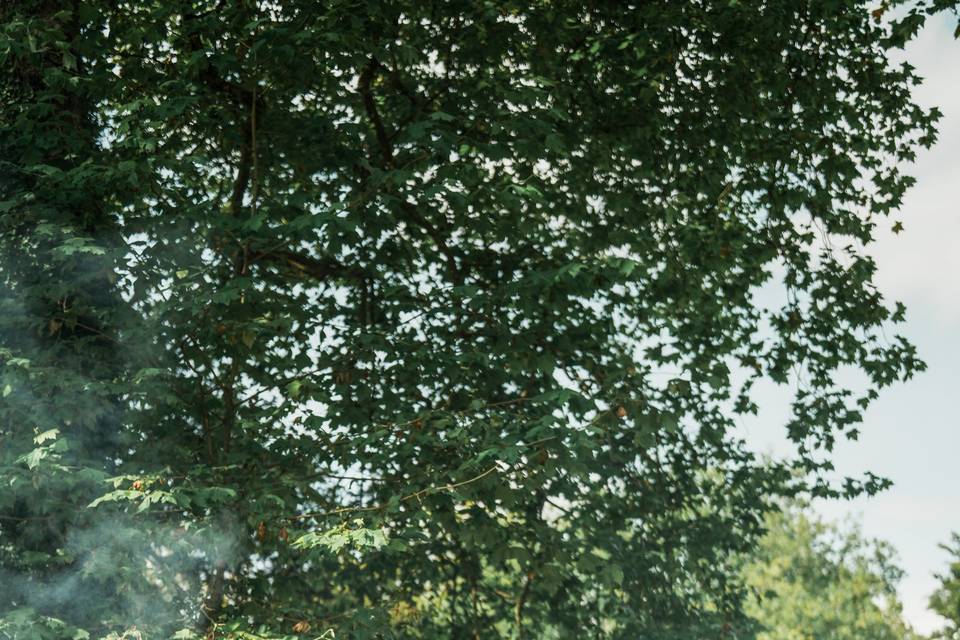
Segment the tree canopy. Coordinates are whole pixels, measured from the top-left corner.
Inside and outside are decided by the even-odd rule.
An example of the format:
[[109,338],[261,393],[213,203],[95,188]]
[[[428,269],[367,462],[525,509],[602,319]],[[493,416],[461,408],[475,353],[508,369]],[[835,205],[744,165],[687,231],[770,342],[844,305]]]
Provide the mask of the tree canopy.
[[[937,113],[911,103],[916,73],[888,58],[918,26],[854,0],[587,2],[211,0],[24,0],[0,5],[0,509],[0,632],[14,639],[223,635],[446,638],[517,637],[725,637],[743,621],[734,558],[750,547],[777,495],[851,495],[884,487],[882,478],[833,478],[829,452],[838,438],[855,436],[865,408],[881,388],[923,369],[913,347],[893,331],[905,309],[886,301],[873,283],[875,265],[864,249],[895,212],[912,181],[899,167],[934,140]],[[764,378],[796,390],[788,432],[796,455],[771,462],[745,448],[736,419],[757,410],[751,387]],[[860,372],[862,387],[836,383],[840,370]]]

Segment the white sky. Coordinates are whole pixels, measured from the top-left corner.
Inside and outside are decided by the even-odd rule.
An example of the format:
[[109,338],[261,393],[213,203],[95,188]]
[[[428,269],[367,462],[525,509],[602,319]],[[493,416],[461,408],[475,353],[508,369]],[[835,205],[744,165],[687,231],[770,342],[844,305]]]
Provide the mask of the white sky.
[[[960,529],[960,438],[954,394],[960,395],[960,216],[956,215],[960,184],[960,40],[953,40],[954,19],[946,16],[931,22],[902,55],[927,81],[915,92],[915,99],[924,106],[938,106],[943,112],[937,146],[921,154],[907,172],[917,178],[917,185],[907,194],[901,214],[892,217],[871,251],[878,261],[878,284],[888,299],[903,301],[907,306],[907,321],[899,330],[917,346],[929,369],[908,383],[886,389],[867,413],[859,441],[839,444],[835,457],[837,473],[856,476],[868,469],[893,480],[894,487],[878,497],[817,503],[817,511],[832,520],[852,517],[862,522],[864,534],[889,541],[897,548],[901,567],[908,573],[899,588],[906,617],[919,632],[927,633],[941,626],[942,620],[926,608],[928,599],[937,584],[933,574],[945,569],[949,555],[937,547]],[[749,443],[758,450],[777,451],[782,445],[783,417],[787,416],[788,393],[770,386],[760,391],[761,417],[745,426]],[[896,219],[904,223],[904,231],[896,236],[888,229]]]

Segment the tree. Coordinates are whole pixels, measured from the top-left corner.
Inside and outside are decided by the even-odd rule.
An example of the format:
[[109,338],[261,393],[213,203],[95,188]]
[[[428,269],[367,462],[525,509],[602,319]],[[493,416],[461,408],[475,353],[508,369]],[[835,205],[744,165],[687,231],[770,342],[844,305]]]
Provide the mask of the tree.
[[903,572],[894,564],[893,550],[883,541],[865,539],[859,531],[823,522],[795,504],[783,512],[769,515],[767,519],[768,531],[761,539],[756,551],[752,552],[744,569],[744,580],[754,593],[745,604],[748,614],[759,622],[763,629],[757,636],[758,640],[798,640],[809,638],[896,640],[919,638],[902,618],[902,607],[896,596],[896,586]]
[[[2,5],[0,156],[0,356],[0,477],[0,630],[15,638],[127,635],[337,633],[337,637],[568,637],[585,629],[604,637],[720,637],[742,621],[733,559],[750,547],[774,498],[799,493],[849,495],[885,486],[874,476],[831,483],[829,452],[838,437],[855,437],[863,408],[887,385],[923,369],[910,343],[884,332],[904,318],[873,286],[874,263],[863,250],[912,182],[898,165],[934,140],[937,114],[911,104],[912,68],[893,66],[886,56],[910,34],[861,2],[415,2],[196,0],[131,2],[26,0]],[[751,385],[764,378],[795,386],[792,457],[770,463],[754,459],[735,430],[737,415],[755,411]],[[757,289],[779,284],[784,305],[760,305]],[[840,367],[862,371],[863,389],[835,383]]]
[[960,534],[954,533],[950,544],[940,546],[952,556],[946,573],[937,576],[940,585],[930,600],[930,608],[939,615],[946,619],[947,625],[940,633],[938,637],[946,639],[954,639],[960,637]]

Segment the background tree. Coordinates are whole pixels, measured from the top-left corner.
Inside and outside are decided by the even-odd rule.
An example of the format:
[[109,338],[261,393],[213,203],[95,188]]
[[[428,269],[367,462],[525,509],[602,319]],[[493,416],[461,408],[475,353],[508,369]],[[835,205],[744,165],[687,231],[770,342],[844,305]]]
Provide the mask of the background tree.
[[919,638],[902,618],[902,607],[896,595],[896,587],[903,572],[895,565],[892,548],[880,541],[866,539],[855,529],[826,523],[795,504],[781,513],[772,514],[767,517],[768,532],[764,535],[744,568],[744,580],[752,592],[745,606],[747,613],[759,622],[763,630],[756,636],[758,640],[800,640],[808,638],[899,640]]
[[[339,637],[569,637],[586,629],[602,637],[723,637],[743,621],[733,559],[750,547],[773,498],[800,492],[847,496],[885,486],[873,476],[830,483],[830,450],[838,437],[855,437],[861,414],[880,388],[921,370],[912,345],[888,331],[905,313],[876,290],[867,246],[912,181],[897,168],[934,139],[936,114],[911,104],[912,68],[892,66],[887,53],[910,35],[911,24],[892,26],[863,2],[416,2],[197,0],[126,2],[27,0],[2,4],[0,156],[2,358],[0,544],[0,630],[16,638],[101,636],[135,624],[147,635],[319,633],[335,628]],[[750,388],[762,377],[797,389],[788,431],[797,454],[772,463],[755,459],[738,437],[736,416],[756,411]],[[834,381],[839,368],[860,370],[863,385],[848,388]],[[759,288],[781,289],[783,304],[761,304]]]
[[954,533],[950,544],[941,547],[951,554],[951,560],[946,573],[936,576],[941,584],[930,599],[930,608],[938,614],[947,620],[947,625],[940,633],[938,637],[952,640],[960,637],[960,535]]

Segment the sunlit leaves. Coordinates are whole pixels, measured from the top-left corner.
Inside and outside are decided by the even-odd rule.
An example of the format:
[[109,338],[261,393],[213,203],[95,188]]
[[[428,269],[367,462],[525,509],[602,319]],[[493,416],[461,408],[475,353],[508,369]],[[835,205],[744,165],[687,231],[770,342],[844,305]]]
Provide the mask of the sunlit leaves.
[[363,550],[367,548],[378,550],[388,545],[388,539],[386,531],[381,528],[367,528],[362,519],[355,519],[328,530],[306,533],[291,543],[295,548],[306,549],[320,547],[334,553],[344,550]]

